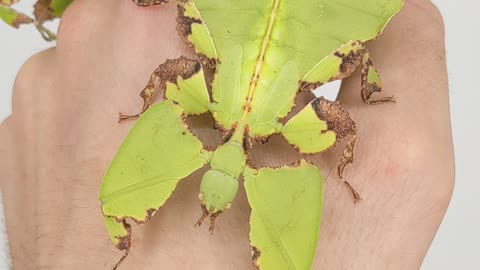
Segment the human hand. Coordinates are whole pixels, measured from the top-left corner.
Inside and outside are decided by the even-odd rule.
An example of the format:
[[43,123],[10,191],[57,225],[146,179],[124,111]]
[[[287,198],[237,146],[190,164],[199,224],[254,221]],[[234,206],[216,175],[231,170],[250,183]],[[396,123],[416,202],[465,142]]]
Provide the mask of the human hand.
[[[0,127],[0,177],[13,262],[15,269],[109,269],[121,255],[110,242],[103,224],[98,192],[102,177],[109,163],[131,126],[132,121],[119,125],[116,120],[119,112],[136,112],[142,104],[138,95],[152,70],[166,59],[190,53],[175,33],[175,8],[171,6],[140,8],[127,1],[102,1],[84,0],[75,2],[64,16],[59,32],[57,47],[33,57],[22,69],[15,83],[13,115]],[[351,195],[335,174],[342,147],[309,158],[319,165],[326,177],[324,214],[316,260],[313,269],[412,269],[419,268],[447,207],[452,192],[454,175],[442,18],[428,0],[407,0],[404,8],[378,40],[370,44],[371,54],[383,78],[384,95],[395,95],[398,104],[369,106],[362,103],[359,93],[360,78],[358,74],[344,81],[339,98],[351,112],[359,131],[355,163],[346,169],[345,177],[360,193],[364,200],[353,205]],[[146,226],[134,227],[132,252],[121,268],[126,269],[152,269],[160,266],[166,269],[249,269],[251,259],[248,238],[249,209],[244,192],[240,191],[232,207],[219,218],[215,234],[212,238],[204,228],[194,229],[193,224],[201,213],[197,196],[202,169],[181,182],[175,194]],[[259,165],[279,165],[296,161],[300,156],[277,136],[264,145],[254,145],[251,158]],[[211,133],[211,120],[205,117],[191,121],[199,136],[213,144],[219,135]],[[303,96],[297,100],[299,107],[311,100],[311,96]]]

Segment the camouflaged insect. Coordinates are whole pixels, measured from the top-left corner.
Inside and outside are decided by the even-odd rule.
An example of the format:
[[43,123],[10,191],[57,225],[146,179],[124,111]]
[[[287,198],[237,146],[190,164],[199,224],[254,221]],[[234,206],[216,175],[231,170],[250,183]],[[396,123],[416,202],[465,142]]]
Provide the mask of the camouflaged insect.
[[[199,194],[202,216],[194,226],[199,226],[209,217],[211,233],[217,217],[231,206],[239,187],[239,178],[243,177],[248,200],[252,210],[250,220],[250,236],[254,268],[265,270],[307,270],[311,267],[317,242],[323,202],[322,175],[317,167],[303,160],[294,165],[277,168],[258,168],[247,158],[253,141],[263,141],[275,134],[279,134],[302,154],[315,154],[331,148],[339,141],[348,139],[338,167],[338,174],[341,179],[345,166],[352,162],[357,133],[354,121],[340,104],[320,97],[314,100],[284,124],[280,121],[291,111],[296,95],[301,91],[311,91],[325,83],[349,77],[358,65],[362,65],[361,96],[367,104],[376,104],[394,101],[392,97],[375,100],[371,99],[372,94],[381,90],[380,78],[371,60],[364,42],[376,38],[390,20],[401,8],[403,0],[184,0],[175,2],[178,7],[177,28],[180,35],[195,51],[197,59],[183,57],[166,61],[155,70],[141,95],[145,103],[140,113],[132,116],[120,115],[120,121],[139,117],[113,160],[105,176],[100,192],[100,197],[107,230],[115,246],[125,252],[115,269],[126,259],[131,247],[131,222],[142,224],[147,222],[172,194],[180,181],[207,164],[210,169],[203,175]],[[44,21],[60,15],[71,0],[40,0],[36,6],[36,21],[8,7],[19,0],[0,0],[0,18],[15,27],[23,23],[35,23],[39,26]],[[199,139],[191,133],[184,119],[189,116],[212,113],[218,128],[224,133],[224,143],[213,151],[207,150]],[[138,6],[166,4],[169,0],[133,0]],[[204,74],[204,69],[213,72],[215,78],[211,82]],[[358,193],[346,182],[356,200],[360,199]],[[158,93],[165,98],[154,104]],[[208,90],[211,85],[211,97]]]
[[61,17],[66,9],[74,0],[38,0],[34,6],[34,18],[33,18],[11,7],[13,5],[21,1],[19,0],[0,0],[0,19],[9,25],[15,28],[19,28],[23,24],[33,24],[46,41],[52,41],[56,39],[56,35],[52,32],[43,26],[45,22]]

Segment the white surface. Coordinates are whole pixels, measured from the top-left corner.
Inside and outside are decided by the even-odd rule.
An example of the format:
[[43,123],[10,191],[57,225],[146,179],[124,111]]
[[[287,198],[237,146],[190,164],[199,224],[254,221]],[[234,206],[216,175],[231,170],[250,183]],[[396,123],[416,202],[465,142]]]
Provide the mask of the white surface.
[[[447,36],[447,57],[449,69],[451,106],[456,160],[456,185],[453,198],[445,219],[424,262],[423,270],[480,269],[478,258],[480,254],[480,178],[477,173],[476,167],[479,160],[480,152],[479,140],[480,136],[480,129],[474,128],[479,122],[480,111],[478,103],[480,99],[480,90],[475,79],[478,75],[480,63],[480,54],[478,53],[480,21],[478,14],[480,7],[479,2],[474,0],[459,0],[455,1],[439,0],[434,0],[444,16]],[[1,39],[0,56],[0,122],[11,113],[11,94],[15,76],[22,64],[33,54],[52,45],[43,41],[32,27],[23,27],[21,31],[14,31],[0,22],[0,35]],[[0,228],[0,269],[8,269],[8,263],[6,253],[6,243],[3,224]],[[27,8],[32,5],[33,0],[24,0],[21,6]],[[1,216],[4,210],[0,209]]]

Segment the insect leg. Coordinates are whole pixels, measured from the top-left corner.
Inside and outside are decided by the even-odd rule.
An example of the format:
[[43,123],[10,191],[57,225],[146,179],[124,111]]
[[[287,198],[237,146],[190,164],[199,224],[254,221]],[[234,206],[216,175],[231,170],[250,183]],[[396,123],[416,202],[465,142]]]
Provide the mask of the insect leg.
[[[179,79],[187,79],[201,72],[202,77],[200,81],[201,83],[203,80],[203,72],[200,64],[197,60],[181,57],[177,59],[167,60],[153,71],[145,88],[141,91],[140,96],[143,100],[144,104],[140,112],[132,115],[128,115],[120,113],[119,118],[119,123],[125,120],[138,118],[143,113],[155,102],[157,94],[160,90],[164,99],[167,99],[167,85],[169,83],[176,85],[179,81]],[[179,96],[179,100],[172,98],[168,98],[183,105],[184,105]],[[207,87],[203,85],[200,85],[199,90]],[[184,109],[189,109],[184,107]]]
[[374,100],[370,99],[375,92],[381,92],[382,87],[380,77],[377,71],[374,66],[369,53],[367,49],[363,56],[362,64],[361,87],[361,95],[363,100],[366,104],[370,104],[372,105],[385,103],[390,102],[395,102],[394,96],[385,97],[380,99]]
[[131,0],[139,6],[145,7],[154,5],[165,4],[169,2],[169,0]]

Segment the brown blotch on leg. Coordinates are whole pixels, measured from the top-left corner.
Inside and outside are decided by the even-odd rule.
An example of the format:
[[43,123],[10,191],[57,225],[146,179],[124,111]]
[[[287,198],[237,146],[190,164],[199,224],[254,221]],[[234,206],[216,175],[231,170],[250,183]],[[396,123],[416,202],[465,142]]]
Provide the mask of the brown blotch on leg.
[[349,112],[342,107],[338,101],[333,102],[321,97],[312,102],[311,104],[314,110],[319,118],[327,123],[328,129],[334,131],[336,134],[338,142],[342,140],[349,135],[356,135],[356,127],[355,123],[351,118]]
[[256,247],[252,246],[252,265],[255,269],[259,270],[260,269],[257,260],[258,262],[259,256],[260,258],[261,253]]
[[165,4],[169,2],[169,0],[132,0],[133,2],[139,6],[145,7],[154,5]]
[[337,141],[341,141],[347,137],[350,137],[340,159],[340,162],[337,168],[338,176],[349,188],[354,196],[355,202],[357,202],[361,199],[359,193],[355,191],[349,183],[343,180],[343,173],[346,166],[354,162],[354,153],[357,137],[357,131],[355,122],[351,118],[349,112],[342,107],[339,102],[335,102],[329,101],[323,98],[319,98],[312,102],[312,106],[318,117],[327,123],[328,129],[333,131],[336,133]]
[[354,159],[354,149],[356,144],[357,136],[353,135],[348,141],[345,149],[344,150],[340,160],[340,164],[338,165],[337,172],[340,179],[343,179],[343,174],[345,167],[349,164],[353,163]]
[[141,91],[140,96],[144,102],[141,112],[133,115],[119,114],[119,122],[131,119],[136,119],[148,109],[155,101],[158,90],[162,91],[164,96],[168,82],[176,84],[179,76],[184,79],[190,78],[201,70],[201,64],[196,60],[183,57],[180,58],[167,60],[157,68],[155,70],[151,75],[146,87]]
[[210,222],[209,231],[210,235],[213,235],[215,228],[215,222],[217,218],[223,211],[219,211],[214,213],[210,216]]
[[115,270],[125,261],[129,254],[131,246],[131,226],[124,220],[123,219],[122,223],[124,227],[127,231],[127,235],[123,237],[117,238],[120,240],[119,241],[116,246],[119,250],[125,251],[124,255],[120,258],[120,260],[116,263],[112,269]]
[[386,103],[396,103],[394,96],[385,97],[380,99],[375,100],[371,100],[372,95],[375,93],[381,92],[382,88],[377,82],[368,82],[368,76],[370,69],[375,69],[372,61],[370,57],[368,52],[366,52],[363,57],[363,63],[361,77],[361,95],[363,100],[366,104],[373,105],[381,104]]
[[[193,49],[195,50],[195,45],[188,39],[192,34],[192,24],[203,24],[204,22],[198,18],[194,18],[190,17],[185,14],[185,8],[181,5],[177,5],[177,31],[184,42]],[[206,55],[196,52],[197,56],[205,67],[212,70],[215,70],[217,65],[217,59],[208,58]]]

